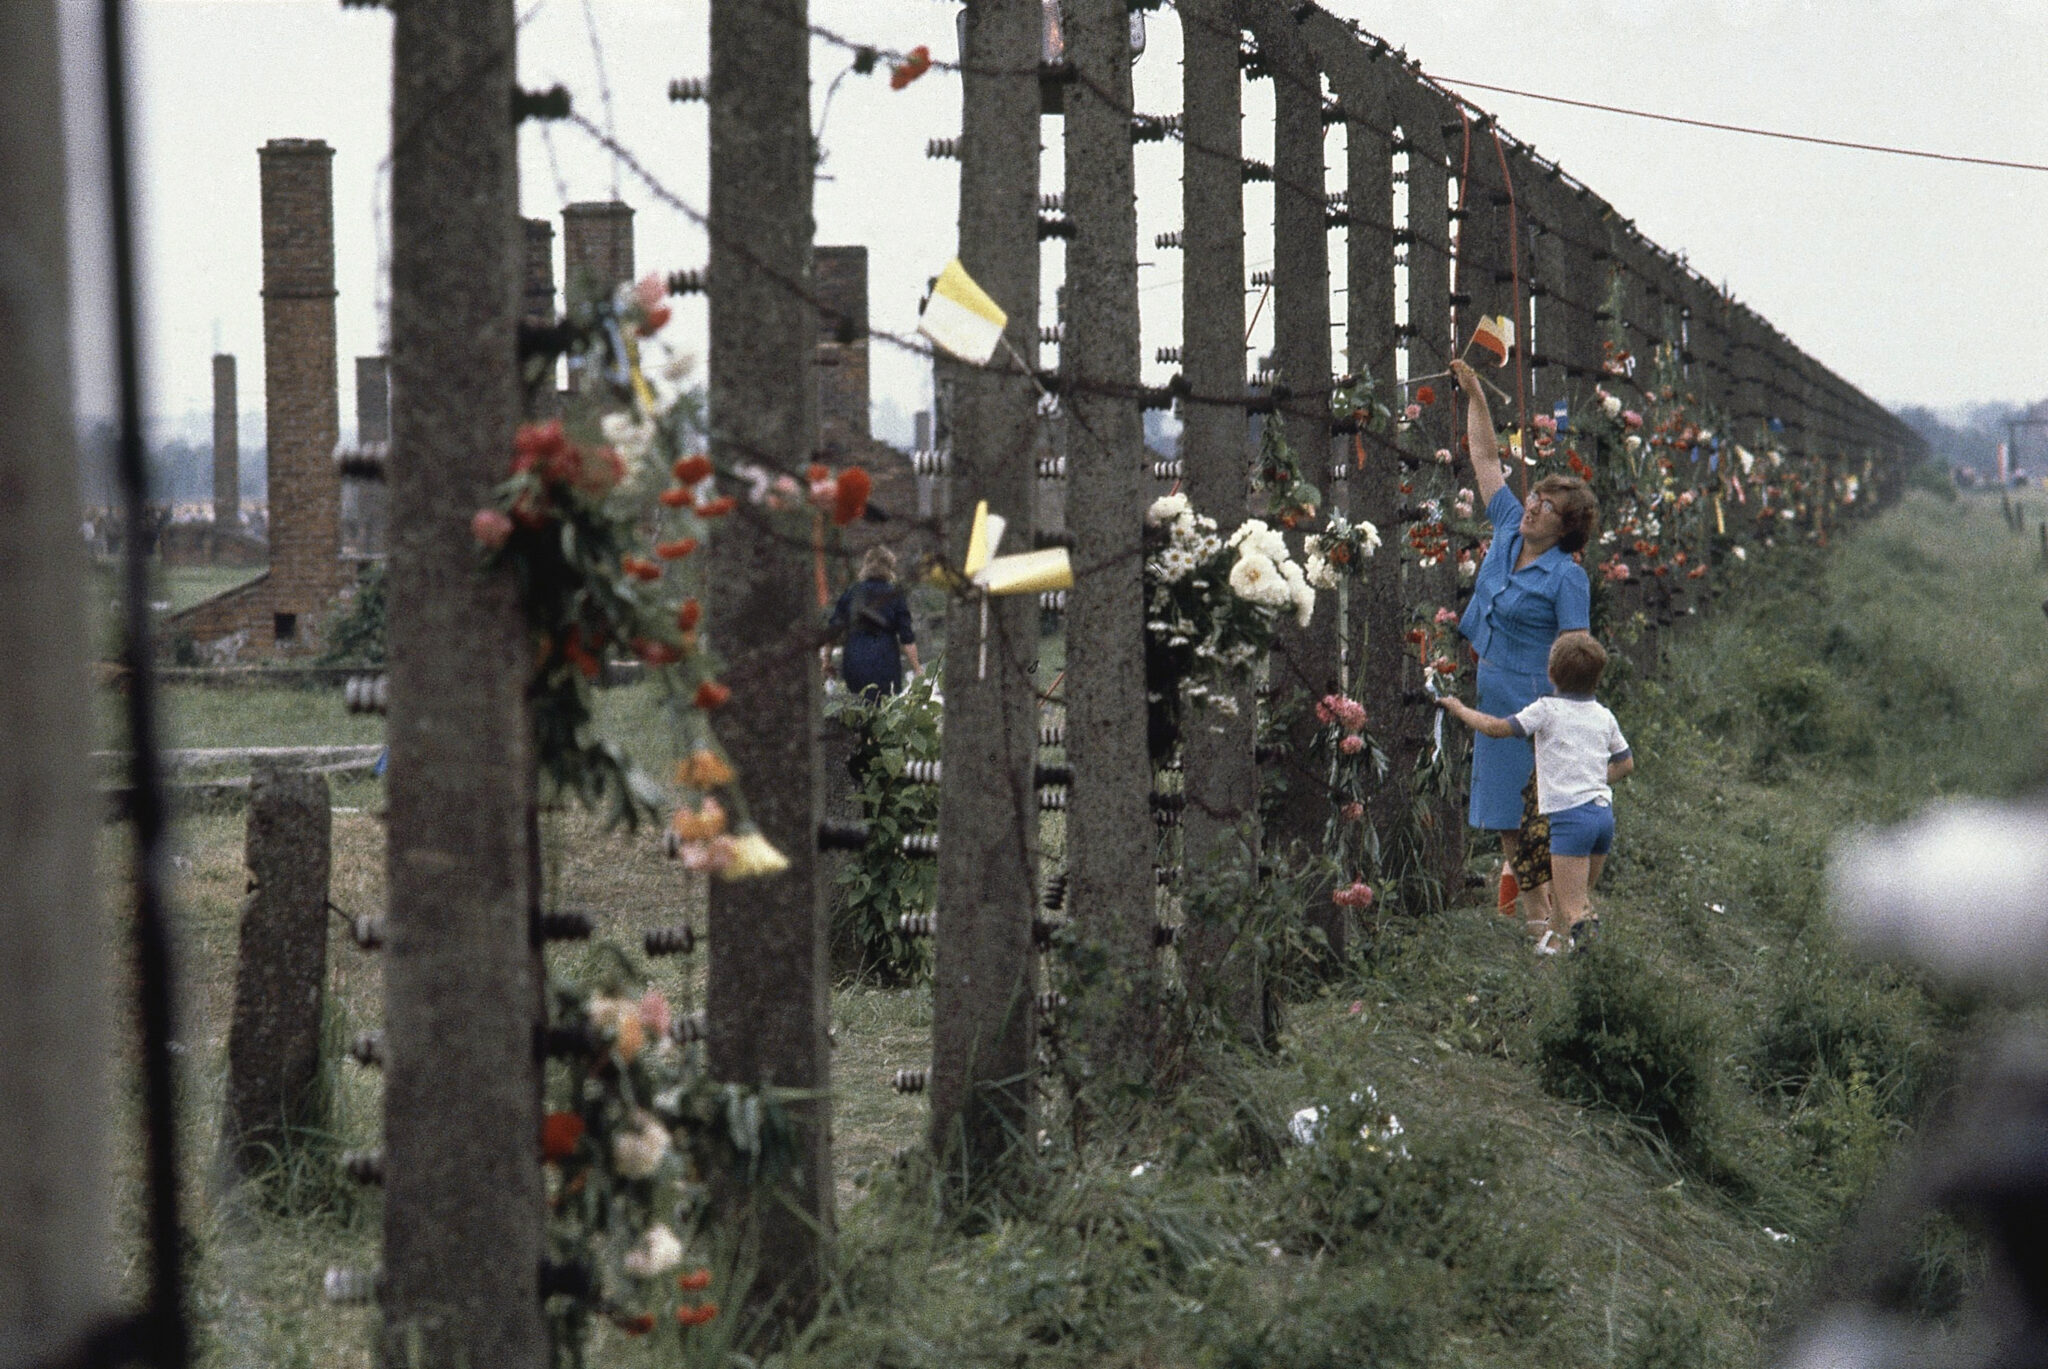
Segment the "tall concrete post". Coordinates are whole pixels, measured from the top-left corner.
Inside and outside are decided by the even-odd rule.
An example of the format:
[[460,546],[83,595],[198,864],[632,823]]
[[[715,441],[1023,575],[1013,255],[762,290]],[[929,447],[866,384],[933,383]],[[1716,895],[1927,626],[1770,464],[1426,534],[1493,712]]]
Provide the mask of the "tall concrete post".
[[[1192,396],[1183,403],[1181,453],[1186,493],[1196,510],[1215,519],[1226,538],[1247,516],[1249,482],[1245,393],[1245,296],[1241,289],[1217,286],[1245,279],[1240,38],[1237,0],[1183,0],[1179,8],[1183,38],[1183,372]],[[1183,713],[1182,753],[1184,769],[1183,890],[1199,888],[1232,862],[1255,858],[1260,845],[1255,690],[1248,685],[1236,691],[1236,713],[1196,704]],[[1189,989],[1225,1015],[1236,1034],[1256,1040],[1266,1029],[1257,958],[1234,925],[1191,919],[1179,948]]]
[[107,1122],[114,1110],[108,1080],[113,1012],[102,917],[91,881],[95,824],[88,759],[92,723],[86,665],[85,559],[80,540],[69,340],[67,230],[58,7],[54,0],[23,0],[0,7],[0,183],[0,242],[8,243],[8,266],[0,278],[0,424],[35,441],[0,443],[0,487],[8,491],[9,516],[0,520],[0,567],[9,591],[0,597],[0,634],[35,648],[0,654],[0,830],[0,1065],[0,1213],[0,1363],[84,1362],[85,1340],[114,1310],[107,1249],[113,1179]]
[[417,0],[395,9],[393,78],[390,618],[389,919],[386,983],[385,1178],[382,1355],[384,1364],[539,1369],[549,1360],[539,1284],[543,1220],[535,1008],[540,992],[529,905],[531,874],[527,809],[535,756],[527,693],[533,656],[512,573],[480,574],[467,523],[508,469],[521,398],[515,343],[521,288],[516,146],[505,98],[515,79],[516,29],[511,0]]
[[1149,1075],[1158,1001],[1152,823],[1143,659],[1144,608],[1142,558],[1144,446],[1137,395],[1140,373],[1129,17],[1124,0],[1065,0],[1067,59],[1080,75],[1065,93],[1066,207],[1076,229],[1067,251],[1063,362],[1068,384],[1068,526],[1073,535],[1076,583],[1068,604],[1067,740],[1074,771],[1068,823],[1068,900],[1089,952],[1089,980],[1072,1006],[1073,1042],[1098,1081],[1143,1079]]
[[[1032,672],[1037,653],[1038,604],[1030,595],[987,600],[956,596],[949,605],[935,969],[931,1143],[944,1171],[980,1183],[1012,1149],[1032,1138],[1035,1030],[1032,926],[1038,809],[1035,782],[1037,718]],[[959,252],[968,272],[1009,314],[1006,336],[1019,355],[1035,359],[1038,340],[1039,249],[1037,239],[1042,7],[1037,0],[976,0],[968,7],[963,83]],[[953,366],[952,508],[970,510],[982,499],[1020,530],[1031,526],[1039,425],[1034,384],[1005,352],[993,368]],[[948,529],[947,560],[957,566],[965,555],[969,519],[955,518]]]
[[213,411],[213,514],[216,531],[236,531],[240,525],[239,464],[239,424],[236,359],[233,355],[217,354],[212,358]]
[[[1250,5],[1251,27],[1271,70],[1275,104],[1273,309],[1276,368],[1287,395],[1275,415],[1305,476],[1341,511],[1344,488],[1331,480],[1331,313],[1321,74],[1290,13],[1279,4]],[[1332,813],[1324,759],[1313,751],[1315,699],[1339,689],[1341,640],[1334,596],[1327,596],[1306,629],[1285,618],[1271,663],[1269,684],[1276,706],[1290,719],[1278,764],[1285,780],[1284,795],[1264,836],[1271,850],[1319,851]],[[1312,917],[1341,957],[1346,944],[1343,910],[1315,896]]]
[[[727,659],[732,700],[720,714],[721,733],[763,833],[791,861],[787,871],[769,878],[713,885],[710,907],[709,1025],[711,1070],[721,1080],[819,1092],[830,1087],[828,913],[815,834],[821,808],[817,747],[823,697],[809,625],[817,618],[808,552],[753,518],[733,518],[713,542],[708,636]],[[813,156],[809,117],[807,0],[712,0],[710,36],[710,420],[713,458],[722,470],[747,460],[799,478],[815,447],[815,307],[806,292],[811,277]],[[791,1319],[813,1308],[825,1274],[821,1252],[833,1226],[830,1109],[823,1097],[791,1105],[800,1130],[795,1170],[754,1208],[762,1283],[754,1293]]]

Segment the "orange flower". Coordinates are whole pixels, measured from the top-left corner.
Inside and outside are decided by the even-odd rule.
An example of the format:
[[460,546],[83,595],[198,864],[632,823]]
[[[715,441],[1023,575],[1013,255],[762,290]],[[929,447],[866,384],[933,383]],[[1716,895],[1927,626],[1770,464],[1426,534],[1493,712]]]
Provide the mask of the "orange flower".
[[648,310],[637,331],[643,336],[649,336],[659,331],[671,319],[672,311],[668,305],[660,304]]
[[716,681],[708,680],[700,684],[694,695],[693,702],[697,708],[707,711],[711,711],[723,706],[730,698],[731,692],[730,688]]
[[701,606],[698,600],[692,598],[684,601],[678,611],[678,626],[685,633],[693,631],[701,619]]
[[1415,396],[1416,402],[1425,407],[1433,405],[1437,397],[1433,387],[1426,384],[1418,388]]
[[707,519],[721,517],[731,512],[736,506],[737,500],[730,495],[713,498],[698,508],[699,515]]
[[677,1308],[675,1315],[679,1324],[686,1327],[694,1327],[706,1324],[717,1317],[719,1310],[717,1303],[708,1302],[697,1306],[682,1306]]
[[667,560],[677,560],[687,557],[696,550],[699,544],[698,539],[691,537],[684,538],[658,543],[654,548],[658,557]]
[[727,817],[723,807],[715,798],[708,798],[694,811],[686,807],[679,808],[672,818],[671,829],[681,841],[708,841],[726,831]]
[[872,480],[866,471],[857,465],[842,471],[837,481],[832,517],[835,525],[844,526],[861,517],[865,512],[872,487]]
[[680,1290],[688,1292],[699,1292],[708,1288],[712,1281],[712,1272],[707,1268],[700,1268],[679,1274],[676,1281]]
[[614,1317],[614,1324],[628,1336],[638,1336],[650,1333],[657,1322],[652,1313],[643,1313],[635,1316],[619,1315]]
[[674,478],[682,485],[695,486],[712,473],[713,467],[709,459],[702,454],[694,454],[680,459],[674,464],[673,471]]
[[560,1161],[568,1158],[574,1153],[577,1143],[585,1133],[586,1125],[580,1115],[572,1112],[555,1112],[547,1115],[543,1122],[542,1137],[543,1159],[550,1161]]
[[620,1059],[629,1064],[644,1049],[646,1042],[645,1028],[637,1014],[621,1015],[617,1023],[614,1048]]
[[806,475],[808,482],[814,485],[829,480],[831,476],[830,468],[822,464],[812,463],[806,469]]
[[643,557],[629,555],[621,559],[621,568],[629,576],[643,581],[658,579],[663,571],[659,564]]
[[735,773],[727,762],[714,751],[707,749],[699,749],[686,759],[678,763],[678,782],[706,790],[730,783],[735,777]]
[[904,62],[893,66],[890,81],[891,91],[900,91],[928,71],[932,64],[929,47],[920,45],[908,53]]
[[690,507],[693,501],[690,491],[682,487],[674,487],[662,491],[658,498],[662,506],[679,509]]

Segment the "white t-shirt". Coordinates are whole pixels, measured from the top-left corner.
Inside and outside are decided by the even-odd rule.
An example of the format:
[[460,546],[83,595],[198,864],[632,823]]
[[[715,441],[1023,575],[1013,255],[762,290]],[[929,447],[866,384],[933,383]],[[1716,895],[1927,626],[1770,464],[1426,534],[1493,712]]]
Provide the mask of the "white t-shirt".
[[1534,742],[1539,811],[1547,816],[1592,802],[1610,806],[1613,794],[1606,777],[1608,763],[1626,758],[1631,753],[1613,713],[1589,695],[1553,695],[1539,698],[1509,720],[1514,736],[1531,738]]

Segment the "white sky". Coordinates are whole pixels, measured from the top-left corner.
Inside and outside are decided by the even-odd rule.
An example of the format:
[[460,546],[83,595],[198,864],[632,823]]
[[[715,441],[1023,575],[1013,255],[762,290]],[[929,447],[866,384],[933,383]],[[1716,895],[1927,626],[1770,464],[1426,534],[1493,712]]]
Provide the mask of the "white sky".
[[[2026,322],[2048,314],[2040,225],[2048,220],[2048,174],[1936,163],[1688,129],[1475,92],[1509,129],[1595,188],[1644,231],[1735,291],[1815,356],[1883,402],[1946,406],[2048,395],[2048,334]],[[1485,0],[1422,7],[1409,0],[1329,0],[1327,7],[1391,39],[1437,74],[1703,118],[1972,155],[2048,163],[2048,101],[2040,62],[2048,47],[2048,7],[2031,0]],[[239,357],[243,409],[262,404],[257,147],[272,137],[319,137],[334,145],[343,427],[353,423],[352,357],[381,350],[379,168],[388,146],[389,15],[321,0],[137,0],[135,41],[152,410],[166,417],[207,410],[215,344]],[[825,130],[817,241],[870,246],[872,321],[908,333],[924,283],[955,250],[956,164],[923,157],[926,139],[958,132],[958,80],[938,71],[894,94],[882,75],[843,82]],[[705,106],[668,103],[668,80],[706,72],[707,0],[587,0],[560,0],[522,0],[521,83],[568,85],[581,113],[604,119],[594,48],[602,50],[619,137],[671,191],[701,208],[706,184]],[[90,0],[66,0],[81,412],[111,412],[108,364]],[[1152,249],[1154,234],[1179,226],[1178,146],[1139,145],[1141,283],[1147,381],[1165,380],[1153,351],[1179,341],[1179,255]],[[610,159],[574,129],[522,131],[523,211],[556,218],[565,200],[608,198],[615,180]],[[811,0],[812,22],[866,42],[954,57],[953,5],[945,0]],[[702,265],[704,236],[621,171],[621,196],[636,209],[641,269]],[[1150,15],[1148,50],[1136,69],[1140,110],[1179,109],[1179,21],[1169,8]],[[873,351],[874,396],[906,413],[928,402],[924,364],[877,341]],[[1247,86],[1246,155],[1270,159],[1270,85]],[[1270,186],[1247,191],[1251,266],[1270,260]],[[821,42],[813,48],[814,111],[848,56]],[[1059,123],[1048,119],[1043,189],[1060,186]],[[705,306],[686,300],[676,325],[701,354]],[[1059,278],[1060,246],[1046,248],[1047,297]],[[1329,165],[1341,173],[1341,131],[1333,131]]]

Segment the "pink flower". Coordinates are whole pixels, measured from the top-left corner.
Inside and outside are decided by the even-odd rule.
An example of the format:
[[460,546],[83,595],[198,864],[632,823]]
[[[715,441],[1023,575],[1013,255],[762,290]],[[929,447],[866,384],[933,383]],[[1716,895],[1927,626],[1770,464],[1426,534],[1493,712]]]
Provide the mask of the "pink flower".
[[1422,411],[1422,405],[1415,403],[1410,403],[1405,408],[1403,412],[1405,420],[1412,422],[1420,418]]
[[1332,902],[1340,907],[1366,908],[1371,906],[1374,898],[1374,891],[1362,881],[1356,881],[1349,886],[1334,891],[1331,896]]
[[1354,1000],[1350,1005],[1346,1015],[1357,1016],[1362,1014],[1364,1010],[1364,1006],[1362,1000]]
[[1315,715],[1319,723],[1329,725],[1336,722],[1345,699],[1341,694],[1330,694],[1322,697],[1315,706]]
[[1434,453],[1434,459],[1438,464],[1447,465],[1453,464],[1453,458],[1451,452],[1446,448],[1438,448]]
[[475,540],[487,549],[496,550],[504,545],[513,530],[512,520],[504,513],[495,508],[479,509],[472,518],[470,529]]
[[1345,735],[1339,742],[1339,750],[1346,755],[1356,755],[1364,749],[1364,741],[1362,737],[1354,733]]
[[1363,705],[1354,700],[1345,697],[1341,701],[1338,711],[1339,720],[1347,732],[1358,732],[1364,728],[1368,719]]
[[1625,426],[1631,429],[1640,428],[1643,422],[1641,414],[1634,409],[1625,410],[1621,416]]
[[1434,621],[1439,627],[1458,621],[1458,615],[1452,610],[1446,607],[1439,607],[1434,616]]
[[717,874],[726,869],[733,861],[735,854],[735,840],[727,834],[705,840],[684,842],[681,849],[681,859],[685,869],[697,873]]
[[1350,822],[1362,821],[1365,811],[1364,805],[1360,802],[1354,801],[1344,804],[1341,810],[1341,815],[1345,821]]
[[650,272],[639,280],[634,287],[634,298],[642,309],[650,312],[661,306],[666,296],[666,286],[659,272]]
[[1543,432],[1550,433],[1556,432],[1557,428],[1556,420],[1552,415],[1540,414],[1533,418],[1532,422],[1534,427]]
[[643,994],[638,1006],[639,1016],[644,1027],[657,1039],[666,1037],[671,1026],[672,1016],[669,1003],[659,989],[651,987]]

